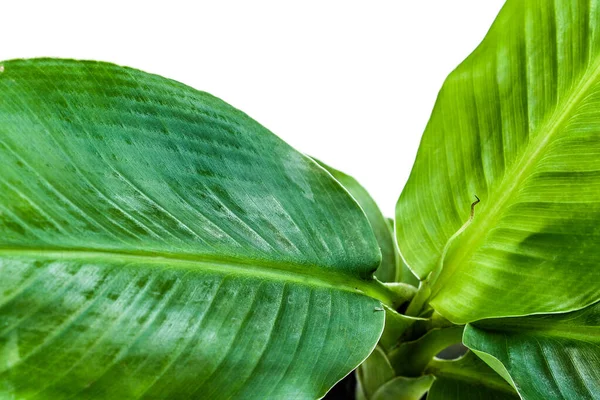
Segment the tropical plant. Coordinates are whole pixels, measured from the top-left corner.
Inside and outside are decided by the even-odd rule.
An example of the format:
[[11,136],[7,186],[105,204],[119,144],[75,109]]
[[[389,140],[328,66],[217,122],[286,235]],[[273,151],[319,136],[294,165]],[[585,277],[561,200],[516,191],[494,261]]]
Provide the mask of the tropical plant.
[[[0,399],[136,399],[319,398],[356,367],[357,399],[464,399],[600,399],[600,183],[600,0],[508,0],[481,45],[445,80],[421,143],[414,168],[397,204],[395,221],[386,220],[369,194],[352,177],[297,152],[248,116],[218,99],[171,80],[107,63],[53,59],[11,60],[0,65]],[[444,360],[435,356],[462,342],[469,350],[457,359]]]

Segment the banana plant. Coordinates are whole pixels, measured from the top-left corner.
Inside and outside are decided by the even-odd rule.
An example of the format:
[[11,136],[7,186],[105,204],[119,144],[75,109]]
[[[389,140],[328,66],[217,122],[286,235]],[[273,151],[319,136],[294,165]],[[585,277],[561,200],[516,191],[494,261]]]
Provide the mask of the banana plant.
[[[245,114],[213,96],[168,79],[109,63],[60,59],[11,60],[0,63],[0,399],[318,399],[352,371],[357,383],[352,395],[361,400],[476,399],[600,399],[600,0],[508,0],[479,47],[445,80],[425,131],[411,175],[398,201],[394,221],[385,218],[370,195],[355,179],[294,149]],[[443,356],[455,348],[462,349],[459,358]]]

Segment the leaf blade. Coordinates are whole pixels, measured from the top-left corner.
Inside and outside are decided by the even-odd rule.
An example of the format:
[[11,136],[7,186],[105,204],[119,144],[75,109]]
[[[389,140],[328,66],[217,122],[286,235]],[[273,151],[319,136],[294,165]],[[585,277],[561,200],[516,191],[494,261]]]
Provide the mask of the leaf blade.
[[88,398],[195,397],[205,394],[218,398],[278,396],[319,397],[370,354],[383,330],[384,317],[378,301],[364,295],[387,295],[370,277],[381,260],[377,244],[363,212],[340,185],[311,160],[298,153],[246,115],[214,97],[161,77],[104,63],[41,59],[4,61],[0,81],[0,318],[4,323],[0,339],[9,351],[0,354],[0,392],[6,396],[61,399],[82,395]]
[[[507,1],[483,42],[446,80],[425,133],[413,171],[397,206],[397,236],[402,255],[422,279],[442,263],[442,273],[432,290],[431,305],[454,322],[463,323],[483,318],[522,315],[540,312],[572,311],[592,303],[600,296],[599,288],[581,283],[597,279],[597,271],[589,260],[597,256],[591,244],[597,240],[593,227],[599,217],[596,208],[597,186],[595,152],[598,141],[594,130],[599,118],[593,107],[599,89],[598,26],[597,2],[544,1]],[[442,252],[448,240],[468,218],[469,205],[474,194],[481,198],[472,223],[452,244],[442,261]],[[516,296],[522,299],[517,305],[511,299]]]

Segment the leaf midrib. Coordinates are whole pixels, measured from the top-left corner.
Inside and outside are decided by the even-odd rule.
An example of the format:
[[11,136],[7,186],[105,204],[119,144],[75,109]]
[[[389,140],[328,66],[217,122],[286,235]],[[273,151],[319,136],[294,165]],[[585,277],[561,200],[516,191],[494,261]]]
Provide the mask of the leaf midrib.
[[[540,155],[565,121],[570,116],[571,112],[597,80],[600,75],[600,56],[588,70],[581,75],[579,84],[571,91],[571,95],[566,97],[566,100],[556,105],[551,117],[537,129],[538,134],[533,142],[529,142],[519,159],[505,175],[495,191],[489,194],[485,200],[494,202],[489,210],[484,209],[484,214],[475,212],[474,220],[462,236],[464,243],[462,245],[460,236],[454,246],[455,250],[460,247],[460,251],[455,251],[448,255],[444,263],[443,270],[445,270],[437,281],[432,292],[431,298],[435,297],[444,284],[460,265],[470,258],[493,227],[520,186],[525,179],[530,176],[530,171],[536,164]],[[545,131],[549,132],[545,135],[541,134]]]
[[600,344],[600,328],[596,326],[578,325],[573,325],[561,326],[560,323],[552,323],[540,318],[530,318],[528,321],[519,323],[510,323],[506,321],[502,321],[499,325],[486,323],[475,325],[475,327],[481,329],[502,334],[508,334],[528,335],[566,339],[570,339],[590,343]]
[[174,268],[241,276],[253,278],[272,280],[344,291],[368,296],[378,300],[389,306],[394,306],[393,295],[380,283],[374,279],[370,280],[365,280],[334,271],[319,270],[314,266],[309,266],[287,262],[278,262],[266,260],[240,259],[234,258],[165,253],[155,253],[139,251],[132,252],[98,249],[61,249],[57,248],[47,249],[25,248],[0,248],[0,258],[7,257],[23,257],[40,258],[54,260],[94,260],[112,264],[143,265],[161,266],[167,268]]

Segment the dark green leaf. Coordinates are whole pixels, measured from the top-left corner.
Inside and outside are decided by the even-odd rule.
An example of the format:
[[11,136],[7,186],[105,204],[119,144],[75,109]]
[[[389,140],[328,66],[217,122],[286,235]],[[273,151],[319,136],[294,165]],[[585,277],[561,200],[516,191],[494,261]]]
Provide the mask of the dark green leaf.
[[368,222],[359,206],[329,174],[238,110],[209,95],[164,78],[104,63],[46,59],[5,61],[0,77],[0,398],[59,399],[308,398],[319,398],[336,382],[362,362],[373,349],[383,329],[384,317],[380,302],[364,295],[376,296],[391,305],[391,293],[370,278],[380,262],[379,249]]
[[401,261],[399,258],[395,249],[395,243],[392,232],[390,232],[386,218],[383,216],[377,204],[367,191],[352,177],[325,164],[318,160],[315,160],[348,190],[362,208],[366,215],[372,227],[380,247],[382,255],[382,262],[375,274],[378,279],[385,282],[389,282],[400,281],[402,272],[398,267]]

